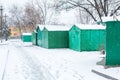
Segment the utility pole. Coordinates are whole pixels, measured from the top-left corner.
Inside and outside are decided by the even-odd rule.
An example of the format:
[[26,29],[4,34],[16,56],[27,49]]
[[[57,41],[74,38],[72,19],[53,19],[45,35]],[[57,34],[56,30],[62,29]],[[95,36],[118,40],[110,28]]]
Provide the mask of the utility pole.
[[[1,5],[0,7],[1,18],[1,22],[0,31],[0,37],[2,38],[3,34],[2,36],[2,27],[3,23],[2,25],[3,21],[3,7]],[[1,40],[2,43],[2,39]]]
[[7,25],[7,21],[6,18],[8,17],[5,13],[4,20],[4,28],[3,26],[4,30],[4,34],[3,32],[5,40],[7,41],[8,39],[9,34],[9,30]]
[[6,26],[6,21],[7,15],[5,14],[4,18],[5,16],[4,20],[5,18],[4,22],[5,20],[5,24]]

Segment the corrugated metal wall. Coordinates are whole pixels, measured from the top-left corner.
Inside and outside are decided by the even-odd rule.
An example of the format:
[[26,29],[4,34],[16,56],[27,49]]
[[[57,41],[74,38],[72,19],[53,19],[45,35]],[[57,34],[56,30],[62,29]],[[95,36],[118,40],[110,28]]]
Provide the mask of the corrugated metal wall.
[[81,30],[81,40],[82,38],[81,43],[81,51],[98,51],[105,48],[105,30]]
[[105,38],[106,40],[105,35],[105,30],[95,30],[89,29],[91,30],[85,29],[81,29],[74,25],[70,31],[69,32],[69,48],[77,51],[96,51],[101,50],[105,48]]
[[68,34],[68,31],[48,31],[45,27],[42,32],[42,47],[47,48],[68,48],[69,43],[68,36],[69,38]]
[[69,40],[68,39],[69,35],[68,37],[68,31],[50,31],[48,34],[49,38],[48,42],[49,40],[49,48],[68,48]]
[[49,43],[48,38],[49,37],[48,34],[49,33],[46,28],[44,28],[42,32],[42,47],[47,48],[49,48],[48,41]]
[[81,51],[87,51],[91,49],[92,48],[91,44],[92,46],[91,42],[91,38],[92,36],[91,35],[91,31],[89,30],[81,30],[81,37],[80,35],[81,41]]
[[39,27],[38,27],[36,31],[37,31],[37,44],[38,46],[42,46],[42,32]]
[[106,47],[106,30],[100,30],[100,44],[101,42],[99,49],[99,50],[103,50],[104,49],[105,51]]
[[70,30],[69,33],[69,48],[74,50],[78,51],[82,50],[79,48],[81,47],[80,42],[81,41],[80,38],[81,40],[80,35],[80,29],[74,25]]
[[37,33],[33,31],[32,34],[32,43],[33,45],[37,45]]
[[113,21],[109,22],[106,22],[106,27],[107,25],[106,32],[106,65],[120,65],[120,21]]
[[25,42],[32,42],[32,35],[22,35],[22,41]]

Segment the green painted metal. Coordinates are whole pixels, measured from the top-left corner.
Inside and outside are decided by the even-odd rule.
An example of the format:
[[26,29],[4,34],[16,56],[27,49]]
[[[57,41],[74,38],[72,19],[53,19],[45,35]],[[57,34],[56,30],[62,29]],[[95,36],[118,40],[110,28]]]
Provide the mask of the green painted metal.
[[82,45],[81,50],[84,51],[98,51],[104,49],[105,49],[105,30],[81,30],[81,40],[82,38],[81,43],[81,47]]
[[69,45],[68,39],[69,35],[68,37],[68,31],[48,31],[45,27],[42,32],[42,47],[47,48],[68,48],[68,43]]
[[37,33],[38,32],[34,31],[32,33],[32,43],[33,45],[37,45]]
[[22,35],[22,41],[25,42],[32,42],[32,35]]
[[102,29],[98,30],[100,29],[96,30],[98,29],[81,29],[79,28],[75,25],[74,25],[69,32],[69,48],[77,51],[96,51],[100,50],[105,49],[105,32],[104,28],[102,31]]
[[92,41],[91,38],[92,37],[91,32],[90,30],[81,30],[81,51],[89,51],[94,48],[91,46],[94,45],[90,42]]
[[42,32],[42,47],[47,48],[49,48],[48,41],[49,43],[48,38],[49,40],[48,36],[49,38],[48,34],[48,31],[45,27]]
[[69,48],[74,50],[78,51],[82,50],[79,48],[81,47],[80,42],[81,41],[80,38],[81,40],[80,35],[80,29],[74,25],[70,30],[69,33]]
[[68,31],[53,31],[49,32],[48,36],[49,34],[49,41],[48,39],[49,43],[49,48],[68,48]]
[[39,26],[38,26],[36,30],[37,34],[37,45],[42,47],[42,31]]
[[120,65],[120,21],[109,21],[111,22],[106,22],[106,27],[107,25],[106,32],[106,65]]

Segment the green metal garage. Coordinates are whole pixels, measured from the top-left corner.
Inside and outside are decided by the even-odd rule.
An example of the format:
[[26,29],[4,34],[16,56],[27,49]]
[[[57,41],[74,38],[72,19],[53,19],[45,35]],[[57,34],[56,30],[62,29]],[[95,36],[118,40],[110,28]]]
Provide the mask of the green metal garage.
[[32,43],[33,45],[37,45],[37,33],[38,32],[34,31],[32,33]]
[[106,22],[106,27],[107,25],[106,30],[106,65],[120,65],[120,21],[108,21],[110,22]]
[[32,33],[22,33],[22,41],[25,42],[32,42]]
[[37,25],[36,31],[37,33],[37,45],[42,47],[42,31],[44,27],[44,25]]
[[61,26],[49,25],[45,25],[44,29],[42,31],[42,47],[47,48],[68,48],[69,42],[69,37],[68,32],[70,28],[71,27]]
[[100,25],[87,25],[79,24],[77,25],[73,25],[69,32],[69,48],[77,51],[96,51],[101,50],[105,48],[105,27]]

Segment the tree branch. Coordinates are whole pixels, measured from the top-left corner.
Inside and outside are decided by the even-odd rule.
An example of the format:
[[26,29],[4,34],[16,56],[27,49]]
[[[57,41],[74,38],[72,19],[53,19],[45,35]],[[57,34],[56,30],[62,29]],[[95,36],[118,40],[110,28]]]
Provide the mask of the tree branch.
[[[83,9],[92,17],[95,22],[97,21],[93,15],[88,9],[88,8],[82,6],[78,3],[74,1],[72,2],[67,2],[70,3],[72,5],[73,5],[77,7],[79,7]],[[73,4],[73,2],[74,2],[74,3]]]
[[96,8],[94,4],[89,0],[87,0],[90,4],[92,6],[95,8]]
[[95,8],[101,21],[102,21],[101,16],[102,16],[100,10],[100,8],[96,0],[94,0],[95,4]]
[[107,8],[108,4],[108,0],[104,0],[104,6],[103,11],[106,17],[108,14]]
[[41,11],[43,15],[43,21],[45,25],[45,14],[43,10],[38,1],[39,0],[35,0],[37,5]]
[[119,9],[120,11],[120,6],[119,6],[114,10],[115,11],[111,13],[110,16],[113,16]]

